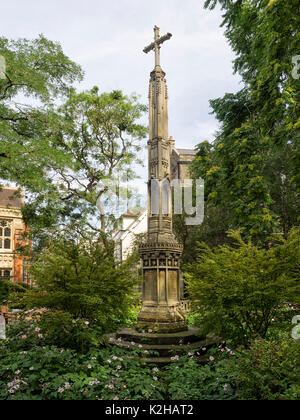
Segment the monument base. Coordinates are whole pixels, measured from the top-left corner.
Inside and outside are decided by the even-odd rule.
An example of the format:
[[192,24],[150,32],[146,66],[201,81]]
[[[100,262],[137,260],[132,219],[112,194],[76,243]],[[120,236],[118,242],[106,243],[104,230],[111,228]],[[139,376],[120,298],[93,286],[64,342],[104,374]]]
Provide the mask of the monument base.
[[220,342],[220,338],[214,337],[207,337],[201,333],[200,329],[189,327],[185,331],[169,333],[156,333],[140,332],[133,328],[125,328],[114,334],[108,335],[109,342],[122,348],[129,350],[135,348],[141,349],[139,358],[141,362],[159,365],[165,365],[177,361],[179,357],[186,355],[191,352],[197,354],[197,361],[201,363],[207,363],[208,359],[207,352],[211,347],[215,346]]
[[174,306],[151,306],[143,305],[140,313],[138,319],[138,323],[136,327],[137,329],[151,330],[156,333],[168,333],[186,331],[188,330],[185,320],[185,318],[178,307]]

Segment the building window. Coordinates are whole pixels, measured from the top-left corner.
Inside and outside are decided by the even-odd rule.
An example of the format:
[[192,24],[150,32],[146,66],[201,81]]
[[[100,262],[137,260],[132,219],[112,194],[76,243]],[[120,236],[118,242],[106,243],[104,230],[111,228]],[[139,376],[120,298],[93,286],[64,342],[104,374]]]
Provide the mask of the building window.
[[11,228],[7,227],[7,221],[1,221],[0,224],[0,249],[11,249]]
[[7,269],[0,269],[0,279],[2,279],[9,280],[11,276],[11,270]]

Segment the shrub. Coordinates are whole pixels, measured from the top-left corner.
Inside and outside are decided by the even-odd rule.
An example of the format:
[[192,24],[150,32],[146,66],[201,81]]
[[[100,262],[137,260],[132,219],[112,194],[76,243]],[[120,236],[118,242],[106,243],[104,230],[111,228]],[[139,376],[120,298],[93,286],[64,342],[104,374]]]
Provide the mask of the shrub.
[[8,328],[8,339],[0,341],[0,400],[95,400],[99,399],[110,400],[116,399],[149,400],[261,400],[300,400],[300,369],[299,350],[300,342],[286,336],[276,340],[256,339],[248,349],[231,350],[223,343],[217,348],[210,349],[208,363],[204,365],[198,363],[202,359],[200,350],[183,357],[173,356],[173,363],[165,367],[157,367],[142,364],[136,356],[146,353],[144,349],[132,348],[129,352],[114,346],[109,346],[93,349],[83,354],[72,350],[50,345],[36,322],[18,322]]
[[[125,323],[129,315],[131,315],[136,302],[136,297],[134,289],[139,280],[132,267],[136,264],[135,256],[130,257],[125,263],[115,264],[113,245],[107,243],[105,247],[102,242],[84,241],[76,243],[60,239],[53,241],[49,247],[32,264],[31,271],[35,286],[20,297],[19,293],[15,295],[15,305],[25,308],[47,308],[51,312],[43,317],[42,326],[53,339],[53,344],[75,348],[79,350],[84,336],[85,342],[87,337],[84,327],[86,321],[97,332],[96,336],[112,331]],[[73,336],[74,346],[69,338]],[[91,341],[93,344],[93,338],[91,334]],[[80,324],[84,328],[79,328]]]
[[269,249],[261,249],[250,243],[244,243],[239,232],[231,232],[229,236],[237,243],[233,246],[223,246],[213,249],[204,244],[200,244],[198,261],[186,267],[186,276],[188,283],[188,291],[193,301],[194,309],[201,314],[202,325],[207,331],[214,332],[221,335],[225,338],[234,340],[236,344],[248,344],[254,334],[265,337],[273,320],[282,309],[286,302],[295,303],[299,302],[300,296],[300,265],[300,228],[291,231],[287,240],[282,239],[280,243]]
[[114,346],[92,350],[85,354],[79,354],[73,350],[60,348],[56,346],[47,345],[36,324],[32,322],[18,322],[12,327],[8,329],[8,339],[0,342],[0,400],[72,400],[129,399],[137,400],[148,399],[162,399],[163,383],[158,383],[151,368],[141,365],[135,355],[142,351],[137,348],[129,353]]
[[168,385],[168,398],[172,400],[231,400],[235,398],[235,387],[234,374],[232,368],[232,363],[226,356],[215,362],[212,361],[208,364],[201,366],[200,367],[193,355],[193,358],[183,357],[179,363],[172,364],[167,367],[164,376],[164,380]]
[[239,399],[250,400],[300,400],[300,360],[299,356],[300,348],[300,342],[291,338],[282,337],[280,341],[276,340],[268,341],[260,338],[255,340],[249,349],[240,353],[237,359],[235,369],[235,377],[237,385],[237,395]]

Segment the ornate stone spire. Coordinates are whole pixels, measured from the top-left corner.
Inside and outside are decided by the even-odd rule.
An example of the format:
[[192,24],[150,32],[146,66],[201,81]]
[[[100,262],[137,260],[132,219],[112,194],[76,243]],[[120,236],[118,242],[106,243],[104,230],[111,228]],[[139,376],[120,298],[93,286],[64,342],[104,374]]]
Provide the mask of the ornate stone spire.
[[162,37],[159,36],[159,28],[155,25],[154,32],[154,42],[144,49],[145,53],[155,50],[155,67],[150,75],[149,98],[149,116],[150,134],[148,144],[149,190],[148,201],[148,241],[140,247],[140,254],[143,261],[143,275],[144,279],[143,290],[143,305],[139,317],[138,326],[153,328],[160,332],[170,332],[186,330],[187,328],[184,321],[184,317],[179,309],[180,290],[179,280],[180,259],[183,247],[176,242],[172,229],[172,212],[170,188],[170,163],[171,143],[168,137],[168,94],[165,73],[160,66],[160,50],[162,43],[169,39],[173,36],[169,33]]
[[[165,77],[166,75],[160,67],[160,49],[163,42],[170,39],[173,36],[169,33],[162,37],[159,36],[159,28],[155,25],[154,32],[154,42],[144,49],[144,52],[147,53],[153,50],[155,51],[155,67],[153,73],[152,71],[150,76],[149,97],[149,109],[150,113],[149,117],[150,141],[159,138],[163,138],[167,143],[168,137],[168,97],[167,86]],[[157,167],[155,173],[150,173],[157,179],[162,179],[165,175],[165,171],[163,171],[162,167]]]
[[175,242],[172,230],[172,212],[169,181],[170,167],[170,159],[171,145],[168,139],[168,93],[165,73],[160,66],[160,51],[161,45],[173,36],[169,33],[162,37],[159,36],[159,28],[155,25],[154,32],[154,42],[144,49],[145,54],[153,50],[155,51],[155,69],[150,73],[149,96],[149,140],[148,144],[149,168],[149,183],[148,212],[149,216],[148,223],[148,235],[149,241],[155,242],[168,241]]

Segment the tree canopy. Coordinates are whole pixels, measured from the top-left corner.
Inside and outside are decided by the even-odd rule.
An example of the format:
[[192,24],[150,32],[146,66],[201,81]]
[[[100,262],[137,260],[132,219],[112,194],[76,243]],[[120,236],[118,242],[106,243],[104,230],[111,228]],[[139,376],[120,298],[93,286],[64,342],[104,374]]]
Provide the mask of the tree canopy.
[[142,141],[147,131],[145,126],[138,121],[147,108],[139,103],[136,95],[126,96],[120,91],[100,93],[98,86],[84,92],[77,92],[73,85],[82,79],[83,73],[80,67],[65,56],[60,45],[48,40],[42,35],[37,39],[31,41],[24,39],[12,41],[0,37],[0,55],[4,57],[6,65],[4,76],[0,80],[0,178],[5,182],[13,182],[26,189],[26,204],[23,209],[23,216],[26,223],[43,238],[43,233],[53,232],[71,224],[81,231],[92,228],[104,232],[107,224],[95,205],[105,191],[97,188],[100,180],[111,179],[123,171],[129,180],[134,177],[133,162],[138,162],[138,154],[142,146]]
[[295,0],[287,2],[283,0],[255,0],[249,1],[207,0],[204,7],[213,9],[219,3],[223,12],[223,24],[226,38],[236,55],[234,62],[234,70],[242,77],[243,87],[238,93],[228,93],[222,98],[211,100],[212,110],[221,124],[220,130],[213,144],[203,143],[198,145],[198,152],[193,167],[193,176],[204,178],[206,182],[207,218],[218,209],[224,213],[224,221],[220,229],[224,232],[229,229],[241,228],[245,236],[259,243],[264,242],[271,232],[283,232],[286,236],[291,227],[299,222],[300,186],[300,174],[299,170],[300,158],[300,116],[299,78],[295,77],[295,62],[293,58],[299,54],[300,48],[299,26],[300,26],[299,2]]

